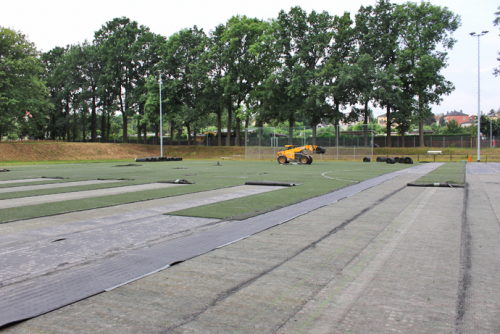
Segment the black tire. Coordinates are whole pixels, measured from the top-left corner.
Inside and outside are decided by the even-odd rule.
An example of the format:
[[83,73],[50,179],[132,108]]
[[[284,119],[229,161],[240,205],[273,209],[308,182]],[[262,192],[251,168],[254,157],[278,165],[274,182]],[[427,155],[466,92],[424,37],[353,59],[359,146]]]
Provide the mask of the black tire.
[[376,160],[378,162],[387,162],[385,161],[389,158],[385,157],[377,157]]
[[405,160],[405,164],[413,164],[413,161],[411,157],[406,157]]
[[286,161],[286,157],[282,156],[279,156],[277,159],[278,163],[280,164],[284,164],[288,161]]
[[306,164],[311,164],[313,161],[313,157],[312,156],[308,156],[308,163]]
[[395,159],[391,158],[387,158],[386,163],[389,164],[395,164]]
[[303,164],[307,164],[309,161],[309,160],[307,156],[302,156],[301,158],[300,156],[299,162]]
[[398,163],[400,158],[398,157],[394,157],[393,160],[396,162],[394,163]]
[[363,160],[363,162],[371,162],[371,159],[368,157],[364,157]]

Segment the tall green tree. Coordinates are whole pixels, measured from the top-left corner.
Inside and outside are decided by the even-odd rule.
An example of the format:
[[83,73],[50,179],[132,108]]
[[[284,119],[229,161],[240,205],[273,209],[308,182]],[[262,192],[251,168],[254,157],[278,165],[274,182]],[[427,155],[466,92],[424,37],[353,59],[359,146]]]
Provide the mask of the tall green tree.
[[141,66],[141,61],[136,59],[135,54],[136,50],[142,48],[141,43],[145,41],[140,36],[150,33],[149,28],[143,26],[139,26],[136,21],[132,21],[125,17],[110,20],[99,30],[95,33],[95,40],[99,48],[104,65],[105,73],[103,80],[109,85],[117,88],[111,92],[113,95],[113,100],[117,100],[123,120],[123,141],[128,141],[128,117],[134,114],[133,106],[139,102],[134,94],[134,89],[139,78],[138,67]]
[[401,24],[394,15],[396,5],[392,4],[389,0],[377,0],[376,5],[367,7],[361,6],[356,16],[356,28],[361,40],[359,53],[364,54],[369,54],[375,61],[378,80],[375,83],[375,95],[374,100],[382,107],[386,108],[387,112],[387,143],[390,148],[392,145],[391,137],[392,119],[391,110],[396,104],[398,100],[398,87],[393,85],[398,82],[396,65],[399,47],[400,28]]
[[[500,26],[500,5],[498,8],[498,11],[493,14],[496,16],[496,17],[493,22],[495,26]],[[499,76],[500,74],[500,68],[495,68],[493,73],[495,76]],[[498,52],[499,56],[497,59],[499,62],[500,60],[500,51],[499,53]]]
[[203,117],[203,114],[206,110],[200,102],[203,94],[203,88],[204,78],[200,76],[197,70],[198,63],[202,61],[203,54],[206,52],[207,42],[207,37],[203,30],[195,26],[192,28],[184,29],[172,35],[164,45],[161,52],[163,60],[158,67],[164,74],[165,81],[162,92],[164,100],[169,111],[168,116],[168,120],[174,124],[187,127],[188,133],[188,144],[191,144],[191,130],[195,130],[199,119]]
[[239,146],[241,119],[243,115],[238,113],[234,114],[236,110],[240,110],[242,103],[246,100],[262,79],[262,74],[261,67],[258,60],[258,56],[253,52],[253,48],[267,29],[267,23],[255,18],[249,18],[245,16],[234,16],[228,20],[225,26],[219,25],[212,34],[213,43],[211,52],[214,57],[220,57],[221,62],[219,67],[222,71],[218,81],[223,91],[223,98],[227,112],[228,120],[227,131],[228,137],[225,145],[230,146],[230,135],[235,122],[236,138],[235,144]]
[[16,132],[21,136],[26,135],[43,136],[46,124],[46,115],[49,107],[48,92],[42,78],[44,68],[40,58],[40,54],[33,43],[29,41],[25,35],[20,32],[0,26],[0,138],[8,132]]
[[318,13],[313,11],[309,14],[300,7],[292,7],[288,13],[282,10],[269,31],[273,38],[270,42],[274,49],[275,60],[270,62],[274,67],[271,74],[263,81],[263,88],[265,93],[264,106],[268,114],[267,118],[273,118],[279,122],[288,122],[289,128],[289,143],[292,144],[293,134],[293,128],[300,112],[310,119],[314,125],[318,124],[324,114],[327,93],[321,88],[327,85],[319,74],[322,65],[328,55],[330,41],[333,34],[333,19],[327,12]]
[[428,2],[422,2],[418,4],[409,2],[396,7],[394,14],[397,22],[401,22],[400,31],[400,44],[397,62],[399,76],[403,84],[403,89],[406,102],[405,106],[406,114],[400,120],[410,119],[414,122],[419,124],[420,146],[424,146],[423,128],[424,120],[431,115],[430,104],[440,104],[443,95],[449,95],[454,89],[454,85],[439,72],[447,66],[447,50],[452,49],[456,41],[451,35],[460,25],[460,17],[452,12],[447,8],[433,5]]

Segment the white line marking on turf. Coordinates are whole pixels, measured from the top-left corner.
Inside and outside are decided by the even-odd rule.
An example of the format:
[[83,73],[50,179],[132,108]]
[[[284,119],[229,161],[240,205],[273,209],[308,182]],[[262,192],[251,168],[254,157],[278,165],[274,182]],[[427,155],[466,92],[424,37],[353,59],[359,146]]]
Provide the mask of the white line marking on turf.
[[335,180],[343,181],[348,182],[354,183],[358,183],[359,181],[346,180],[337,178],[330,177],[323,174],[329,173],[334,171],[328,171],[330,172],[325,172],[321,174],[323,177]]

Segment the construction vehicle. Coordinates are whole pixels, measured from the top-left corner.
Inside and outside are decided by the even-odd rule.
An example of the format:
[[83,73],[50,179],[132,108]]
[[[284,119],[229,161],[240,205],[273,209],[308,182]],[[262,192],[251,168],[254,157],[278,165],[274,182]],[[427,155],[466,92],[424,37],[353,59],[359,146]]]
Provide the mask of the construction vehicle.
[[312,152],[313,153],[322,154],[326,152],[326,150],[318,146],[314,145],[308,145],[297,147],[293,145],[285,145],[286,149],[278,152],[277,155],[277,160],[279,164],[285,164],[291,162],[298,162],[302,164],[310,164],[313,162],[313,158],[306,151]]

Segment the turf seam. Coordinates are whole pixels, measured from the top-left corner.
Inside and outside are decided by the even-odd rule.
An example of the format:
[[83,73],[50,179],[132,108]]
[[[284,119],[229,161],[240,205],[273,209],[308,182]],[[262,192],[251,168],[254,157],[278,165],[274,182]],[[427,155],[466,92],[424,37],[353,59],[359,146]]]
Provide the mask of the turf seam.
[[467,219],[467,208],[469,193],[469,185],[467,182],[464,193],[461,228],[460,264],[458,290],[456,308],[455,329],[455,333],[462,333],[461,327],[462,327],[464,318],[468,308],[468,295],[472,279],[471,272],[472,265],[471,244],[471,234],[469,225]]

